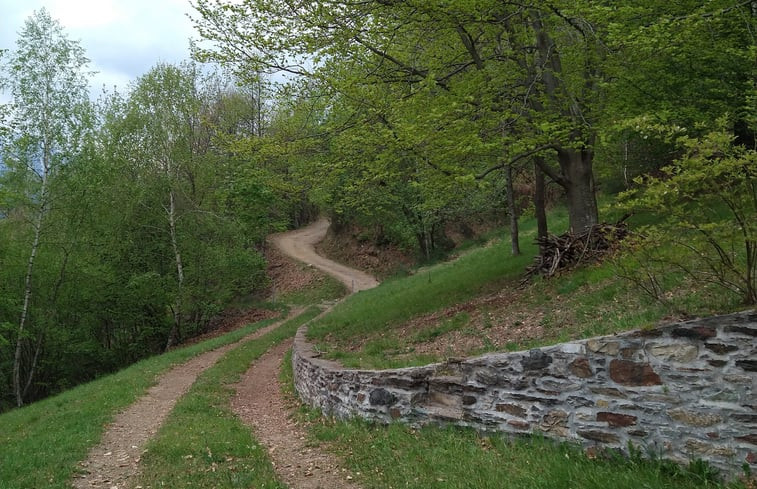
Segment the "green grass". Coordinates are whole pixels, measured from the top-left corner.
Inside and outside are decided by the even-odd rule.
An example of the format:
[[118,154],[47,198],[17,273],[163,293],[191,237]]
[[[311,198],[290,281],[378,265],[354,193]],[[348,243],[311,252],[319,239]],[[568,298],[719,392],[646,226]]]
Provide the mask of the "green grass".
[[[387,281],[377,288],[350,297],[329,314],[311,326],[308,335],[328,357],[357,368],[389,368],[418,365],[442,360],[439,354],[415,354],[416,346],[454,331],[486,340],[482,346],[466,353],[470,355],[493,351],[527,349],[577,339],[648,327],[670,318],[730,312],[740,309],[739,298],[720,289],[693,281],[679,271],[659,273],[665,297],[652,298],[624,276],[640,275],[642,265],[638,259],[627,255],[598,264],[589,264],[546,280],[538,278],[514,296],[511,304],[491,310],[499,325],[523,314],[541,317],[539,336],[528,340],[492,342],[481,330],[492,327],[494,323],[468,325],[463,319],[450,322],[443,319],[434,325],[422,320],[420,329],[404,329],[409,321],[503,289],[518,289],[525,269],[537,252],[533,242],[536,232],[534,219],[523,219],[521,223],[522,256],[511,257],[508,233],[501,231],[502,238],[484,247],[465,252],[456,260],[418,269],[410,276]],[[563,209],[554,209],[550,216],[550,224],[555,233],[565,228],[568,219]],[[649,222],[648,215],[631,218],[631,226]],[[602,211],[609,221],[618,220],[617,209]]]
[[[338,306],[328,315],[311,325],[308,332],[310,338],[318,340],[330,335],[345,340],[374,332],[406,321],[414,317],[460,303],[505,286],[516,286],[526,266],[530,264],[537,251],[534,241],[536,234],[536,224],[534,218],[523,218],[521,224],[521,256],[513,257],[510,252],[510,245],[506,238],[490,240],[488,246],[468,250],[455,260],[417,269],[410,275],[387,280],[377,288],[360,292]],[[567,215],[564,209],[558,208],[553,211],[550,217],[553,228],[562,231],[567,225]]]
[[345,338],[360,336],[419,315],[444,308],[494,290],[503,284],[503,279],[518,275],[530,261],[534,246],[529,244],[526,254],[512,259],[506,246],[499,244],[488,248],[474,250],[454,261],[423,269],[406,278],[387,281],[374,289],[359,292],[337,307],[329,314],[312,325],[309,330],[309,337],[317,339],[323,338],[330,333]]
[[[314,438],[326,442],[345,458],[352,472],[361,475],[361,482],[366,489],[395,487],[449,489],[540,489],[568,488],[575,489],[626,489],[649,488],[690,489],[722,487],[697,466],[698,471],[688,471],[668,462],[643,460],[639,457],[628,459],[614,456],[591,459],[578,447],[570,444],[560,444],[538,437],[510,439],[500,436],[485,436],[468,429],[429,427],[417,430],[402,425],[376,426],[360,421],[339,422],[324,420],[313,427]],[[731,487],[744,487],[734,483]]]
[[85,458],[90,448],[98,443],[105,425],[115,414],[141,397],[150,386],[154,385],[158,376],[172,366],[186,361],[192,357],[209,350],[237,341],[246,335],[272,322],[268,320],[248,326],[214,339],[144,360],[118,372],[31,405],[0,415],[0,489],[11,489],[66,488],[77,468],[77,464]]
[[266,451],[252,436],[250,428],[243,424],[231,411],[229,404],[234,391],[232,386],[249,367],[251,363],[275,345],[292,336],[300,325],[321,313],[320,309],[312,307],[261,338],[248,341],[231,351],[199,377],[188,393],[178,403],[155,438],[148,443],[146,454],[142,457],[142,472],[135,483],[144,487],[205,488],[285,488],[277,479]]

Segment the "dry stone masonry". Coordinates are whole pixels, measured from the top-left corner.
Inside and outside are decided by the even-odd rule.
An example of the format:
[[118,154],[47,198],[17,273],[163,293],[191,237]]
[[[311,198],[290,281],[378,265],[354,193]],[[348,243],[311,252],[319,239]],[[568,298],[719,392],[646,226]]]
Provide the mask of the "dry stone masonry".
[[524,352],[493,354],[420,367],[378,371],[345,369],[336,363],[319,358],[305,338],[305,327],[298,332],[293,355],[296,388],[304,401],[338,418],[358,416],[382,423],[397,421],[418,425],[430,423],[455,424],[489,432],[520,434],[539,432],[555,438],[579,442],[585,446],[626,450],[629,444],[682,463],[701,458],[733,476],[742,472],[745,463],[757,472],[757,311],[753,311],[673,324],[658,328],[566,343]]

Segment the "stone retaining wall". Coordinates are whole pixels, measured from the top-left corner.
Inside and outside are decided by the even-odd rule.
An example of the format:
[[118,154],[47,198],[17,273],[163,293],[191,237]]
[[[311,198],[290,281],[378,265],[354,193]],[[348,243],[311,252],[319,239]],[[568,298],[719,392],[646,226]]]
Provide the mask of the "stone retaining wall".
[[522,352],[493,354],[420,367],[378,371],[345,369],[336,363],[319,358],[305,338],[305,327],[296,336],[293,357],[296,389],[304,401],[338,418],[358,416],[382,423],[400,421],[418,425],[435,422],[472,427],[482,431],[520,434],[538,432],[552,437],[579,442],[586,446],[626,449],[629,443],[682,463],[701,458],[731,475],[739,475],[745,462],[757,473],[757,311],[753,311],[668,325],[664,327],[578,341]]

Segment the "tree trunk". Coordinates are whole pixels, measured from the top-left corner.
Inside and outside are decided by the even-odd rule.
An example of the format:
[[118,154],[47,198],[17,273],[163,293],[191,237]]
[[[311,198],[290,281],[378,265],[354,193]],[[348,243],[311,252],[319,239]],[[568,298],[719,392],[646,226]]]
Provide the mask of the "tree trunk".
[[21,399],[27,397],[28,391],[32,384],[32,382],[38,363],[40,352],[41,354],[44,339],[44,335],[41,331],[38,336],[34,353],[25,384],[24,388],[22,390]]
[[564,187],[566,191],[569,216],[570,230],[574,233],[582,233],[598,223],[598,209],[596,199],[592,166],[593,162],[593,152],[588,149],[577,150],[571,149],[558,149],[558,159],[565,181]]
[[[19,324],[13,366],[13,386],[17,407],[23,406],[23,389],[21,379],[21,366],[25,331],[29,315],[30,304],[32,295],[32,280],[36,258],[40,244],[43,223],[47,210],[48,191],[47,187],[49,174],[49,161],[47,157],[43,163],[44,167],[43,171],[41,187],[40,208],[34,226],[34,235],[25,278],[23,304]],[[44,155],[47,156],[47,150]]]
[[177,275],[177,282],[178,288],[175,303],[172,308],[173,316],[173,323],[172,328],[169,334],[165,348],[167,350],[180,338],[181,332],[182,299],[184,276],[182,260],[178,243],[176,227],[176,212],[175,197],[172,190],[170,193],[170,201],[168,213],[169,223],[169,227],[175,260]]
[[562,72],[561,56],[556,44],[544,27],[540,11],[533,9],[530,14],[536,36],[536,47],[541,68],[540,72],[545,92],[553,108],[558,110],[565,119],[572,120],[576,127],[583,126],[583,130],[575,130],[557,151],[562,175],[556,181],[565,188],[567,194],[570,224],[570,230],[575,233],[581,233],[598,223],[598,212],[595,193],[592,165],[593,161],[593,152],[589,149],[595,136],[582,134],[586,129],[586,117],[577,99],[570,94],[561,78]]
[[512,165],[508,165],[505,167],[506,175],[506,182],[507,204],[509,217],[511,237],[511,250],[513,256],[519,256],[521,252],[519,244],[519,236],[518,213],[515,200],[513,180],[513,169]]
[[[546,184],[544,174],[540,167],[540,163],[543,167],[544,163],[542,156],[536,156],[534,159],[534,198],[535,215],[537,223],[537,238],[547,238],[548,230],[548,225],[546,211]],[[543,241],[539,239],[539,255],[542,256],[544,251]]]

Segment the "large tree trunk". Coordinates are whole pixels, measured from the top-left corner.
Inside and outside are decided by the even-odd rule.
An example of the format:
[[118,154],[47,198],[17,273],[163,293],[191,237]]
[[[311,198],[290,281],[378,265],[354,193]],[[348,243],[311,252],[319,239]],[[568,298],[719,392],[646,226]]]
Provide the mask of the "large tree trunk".
[[[587,136],[580,130],[576,130],[557,150],[561,175],[555,180],[566,189],[571,232],[580,233],[598,223],[598,212],[596,200],[592,167],[593,161],[593,153],[590,148],[593,142],[594,135]],[[585,126],[586,117],[576,97],[570,94],[561,76],[563,72],[560,54],[556,44],[544,27],[539,10],[534,10],[530,12],[536,37],[536,47],[541,68],[540,73],[545,91],[552,109],[556,109],[567,120],[572,120],[576,126]]]
[[558,154],[558,160],[565,180],[563,186],[566,192],[569,215],[570,230],[574,233],[581,233],[598,223],[598,209],[596,199],[593,172],[593,152],[588,149],[577,150],[573,149],[559,149]]
[[511,250],[513,256],[519,256],[521,252],[519,244],[519,232],[518,213],[515,200],[513,180],[513,169],[512,165],[508,165],[505,167],[506,175],[506,182],[507,204],[510,224],[511,240]]
[[534,157],[534,198],[535,215],[537,223],[537,242],[539,242],[539,254],[543,256],[543,239],[548,235],[548,224],[546,212],[546,187],[545,176],[540,166],[545,166],[544,159],[541,155]]

